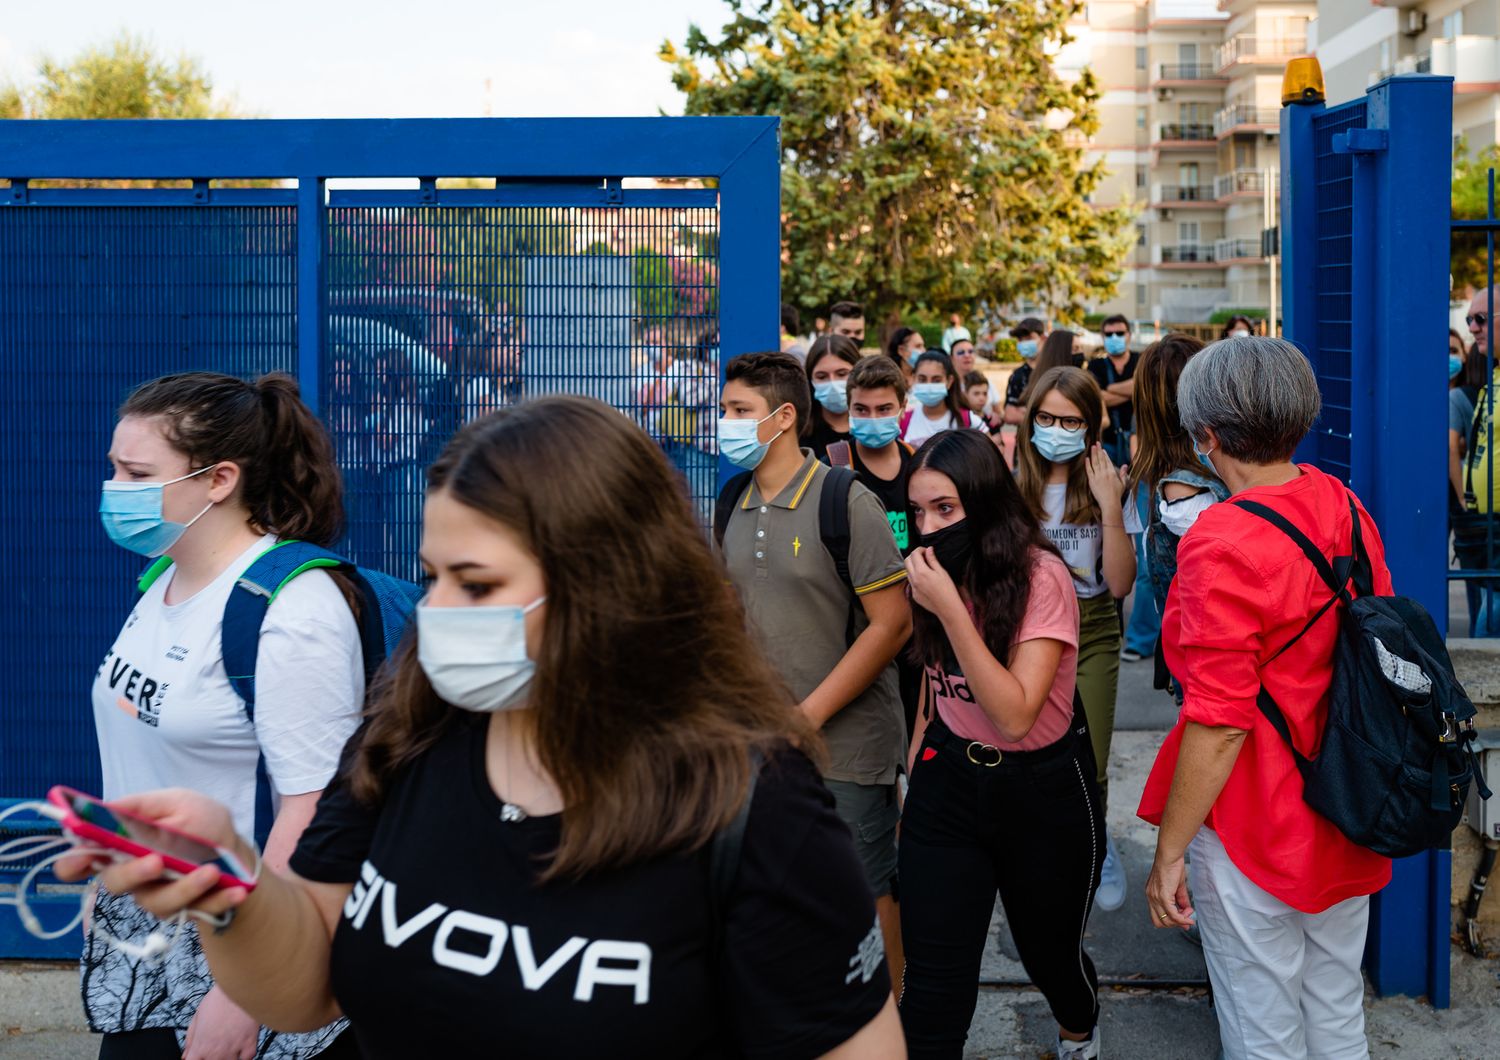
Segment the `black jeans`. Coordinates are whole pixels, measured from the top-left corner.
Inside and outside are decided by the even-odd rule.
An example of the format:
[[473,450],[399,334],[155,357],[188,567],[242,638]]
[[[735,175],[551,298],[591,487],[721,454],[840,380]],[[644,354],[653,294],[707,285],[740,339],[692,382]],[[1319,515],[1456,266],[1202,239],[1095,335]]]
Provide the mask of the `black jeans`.
[[1059,742],[1034,752],[995,752],[955,735],[935,716],[929,725],[911,777],[900,834],[901,923],[906,962],[899,1009],[911,1058],[960,1058],[977,999],[980,966],[997,891],[1025,971],[1046,998],[1059,1025],[1072,1032],[1088,1033],[1098,1020],[1097,975],[1081,944],[1105,853],[1105,831],[1089,739],[1081,718]]

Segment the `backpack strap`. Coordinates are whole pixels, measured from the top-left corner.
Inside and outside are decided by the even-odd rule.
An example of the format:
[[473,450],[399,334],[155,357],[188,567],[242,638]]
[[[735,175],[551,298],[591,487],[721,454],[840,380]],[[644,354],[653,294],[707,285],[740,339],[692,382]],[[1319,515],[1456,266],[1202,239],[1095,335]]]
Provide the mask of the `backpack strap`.
[[903,440],[913,416],[914,410],[910,408],[906,408],[902,413],[899,422],[899,426],[900,434]]
[[750,768],[748,784],[744,800],[735,816],[712,840],[709,855],[709,887],[710,921],[712,928],[711,951],[715,973],[727,950],[727,913],[741,858],[744,836],[760,773],[766,761],[759,749],[750,750]]
[[714,536],[717,544],[722,545],[727,528],[735,506],[739,501],[752,477],[752,472],[746,471],[731,478],[720,491],[715,504],[714,527]]
[[[1345,573],[1341,579],[1334,567],[1313,542],[1296,526],[1274,509],[1253,500],[1237,500],[1232,503],[1270,523],[1292,540],[1307,557],[1330,590],[1346,602],[1350,602],[1346,587],[1349,575]],[[1356,516],[1355,525],[1356,535],[1358,530],[1358,521]]]
[[971,414],[969,409],[961,406],[958,410],[958,418],[963,428],[971,428]]
[[834,467],[851,468],[853,464],[852,446],[846,441],[832,442],[826,448],[830,466]]
[[848,508],[851,489],[856,477],[853,471],[844,467],[834,467],[826,471],[819,502],[819,526],[822,543],[833,559],[840,578],[853,596],[854,588],[849,566],[849,555],[851,544],[851,531]]
[[142,573],[138,578],[137,587],[139,592],[143,594],[149,590],[155,583],[172,565],[174,560],[169,556],[163,555],[152,562]]

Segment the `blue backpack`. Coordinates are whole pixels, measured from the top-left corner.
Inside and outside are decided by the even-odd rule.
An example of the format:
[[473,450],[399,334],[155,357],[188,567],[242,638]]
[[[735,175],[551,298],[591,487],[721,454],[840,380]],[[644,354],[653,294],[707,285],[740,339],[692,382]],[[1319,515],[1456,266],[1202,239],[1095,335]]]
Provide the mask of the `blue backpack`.
[[[269,606],[289,583],[309,569],[338,570],[352,584],[361,600],[357,615],[367,690],[386,658],[393,653],[405,633],[422,590],[416,584],[367,568],[361,568],[334,552],[306,542],[284,541],[270,547],[253,561],[237,581],[226,602],[222,622],[222,656],[230,685],[243,701],[247,718],[254,724],[255,674],[261,629]],[[257,784],[254,840],[263,849],[274,816],[270,784],[263,757],[257,762]],[[172,564],[170,557],[162,556],[139,578],[138,587],[143,594]]]

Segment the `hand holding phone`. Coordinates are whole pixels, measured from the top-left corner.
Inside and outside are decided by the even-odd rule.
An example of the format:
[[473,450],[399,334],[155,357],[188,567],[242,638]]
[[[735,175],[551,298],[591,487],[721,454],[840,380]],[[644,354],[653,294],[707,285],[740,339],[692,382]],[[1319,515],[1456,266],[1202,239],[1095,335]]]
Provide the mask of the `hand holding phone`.
[[48,800],[61,811],[62,829],[86,845],[106,849],[131,859],[155,855],[162,859],[165,879],[180,879],[209,864],[219,871],[219,879],[213,890],[239,888],[249,893],[256,886],[255,871],[230,849],[164,823],[168,820],[197,817],[205,825],[204,832],[226,833],[232,842],[233,828],[228,826],[228,814],[218,804],[189,792],[163,792],[122,801],[156,800],[151,806],[167,810],[154,820],[113,803],[106,802],[64,786],[55,786],[49,791]]

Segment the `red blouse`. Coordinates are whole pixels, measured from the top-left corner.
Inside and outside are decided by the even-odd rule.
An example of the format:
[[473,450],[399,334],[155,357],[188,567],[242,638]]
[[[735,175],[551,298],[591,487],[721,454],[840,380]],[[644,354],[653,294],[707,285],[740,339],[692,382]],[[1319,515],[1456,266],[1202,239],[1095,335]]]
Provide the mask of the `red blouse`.
[[[1325,723],[1337,625],[1334,607],[1288,652],[1268,663],[1328,599],[1329,591],[1299,548],[1271,524],[1229,502],[1210,507],[1179,544],[1177,571],[1163,615],[1162,636],[1167,666],[1184,685],[1185,701],[1178,723],[1163,744],[1145,787],[1138,814],[1159,826],[1176,767],[1185,721],[1249,732],[1226,784],[1207,817],[1235,865],[1259,887],[1302,912],[1318,913],[1346,899],[1379,891],[1391,877],[1391,861],[1353,843],[1302,800],[1303,782],[1285,743],[1255,705],[1262,681],[1284,713],[1297,748],[1314,758]],[[1235,497],[1256,500],[1284,515],[1329,556],[1349,554],[1351,531],[1347,494],[1342,482],[1309,465],[1301,465],[1302,475],[1288,484],[1250,489]],[[1379,531],[1356,500],[1377,595],[1393,593]]]

